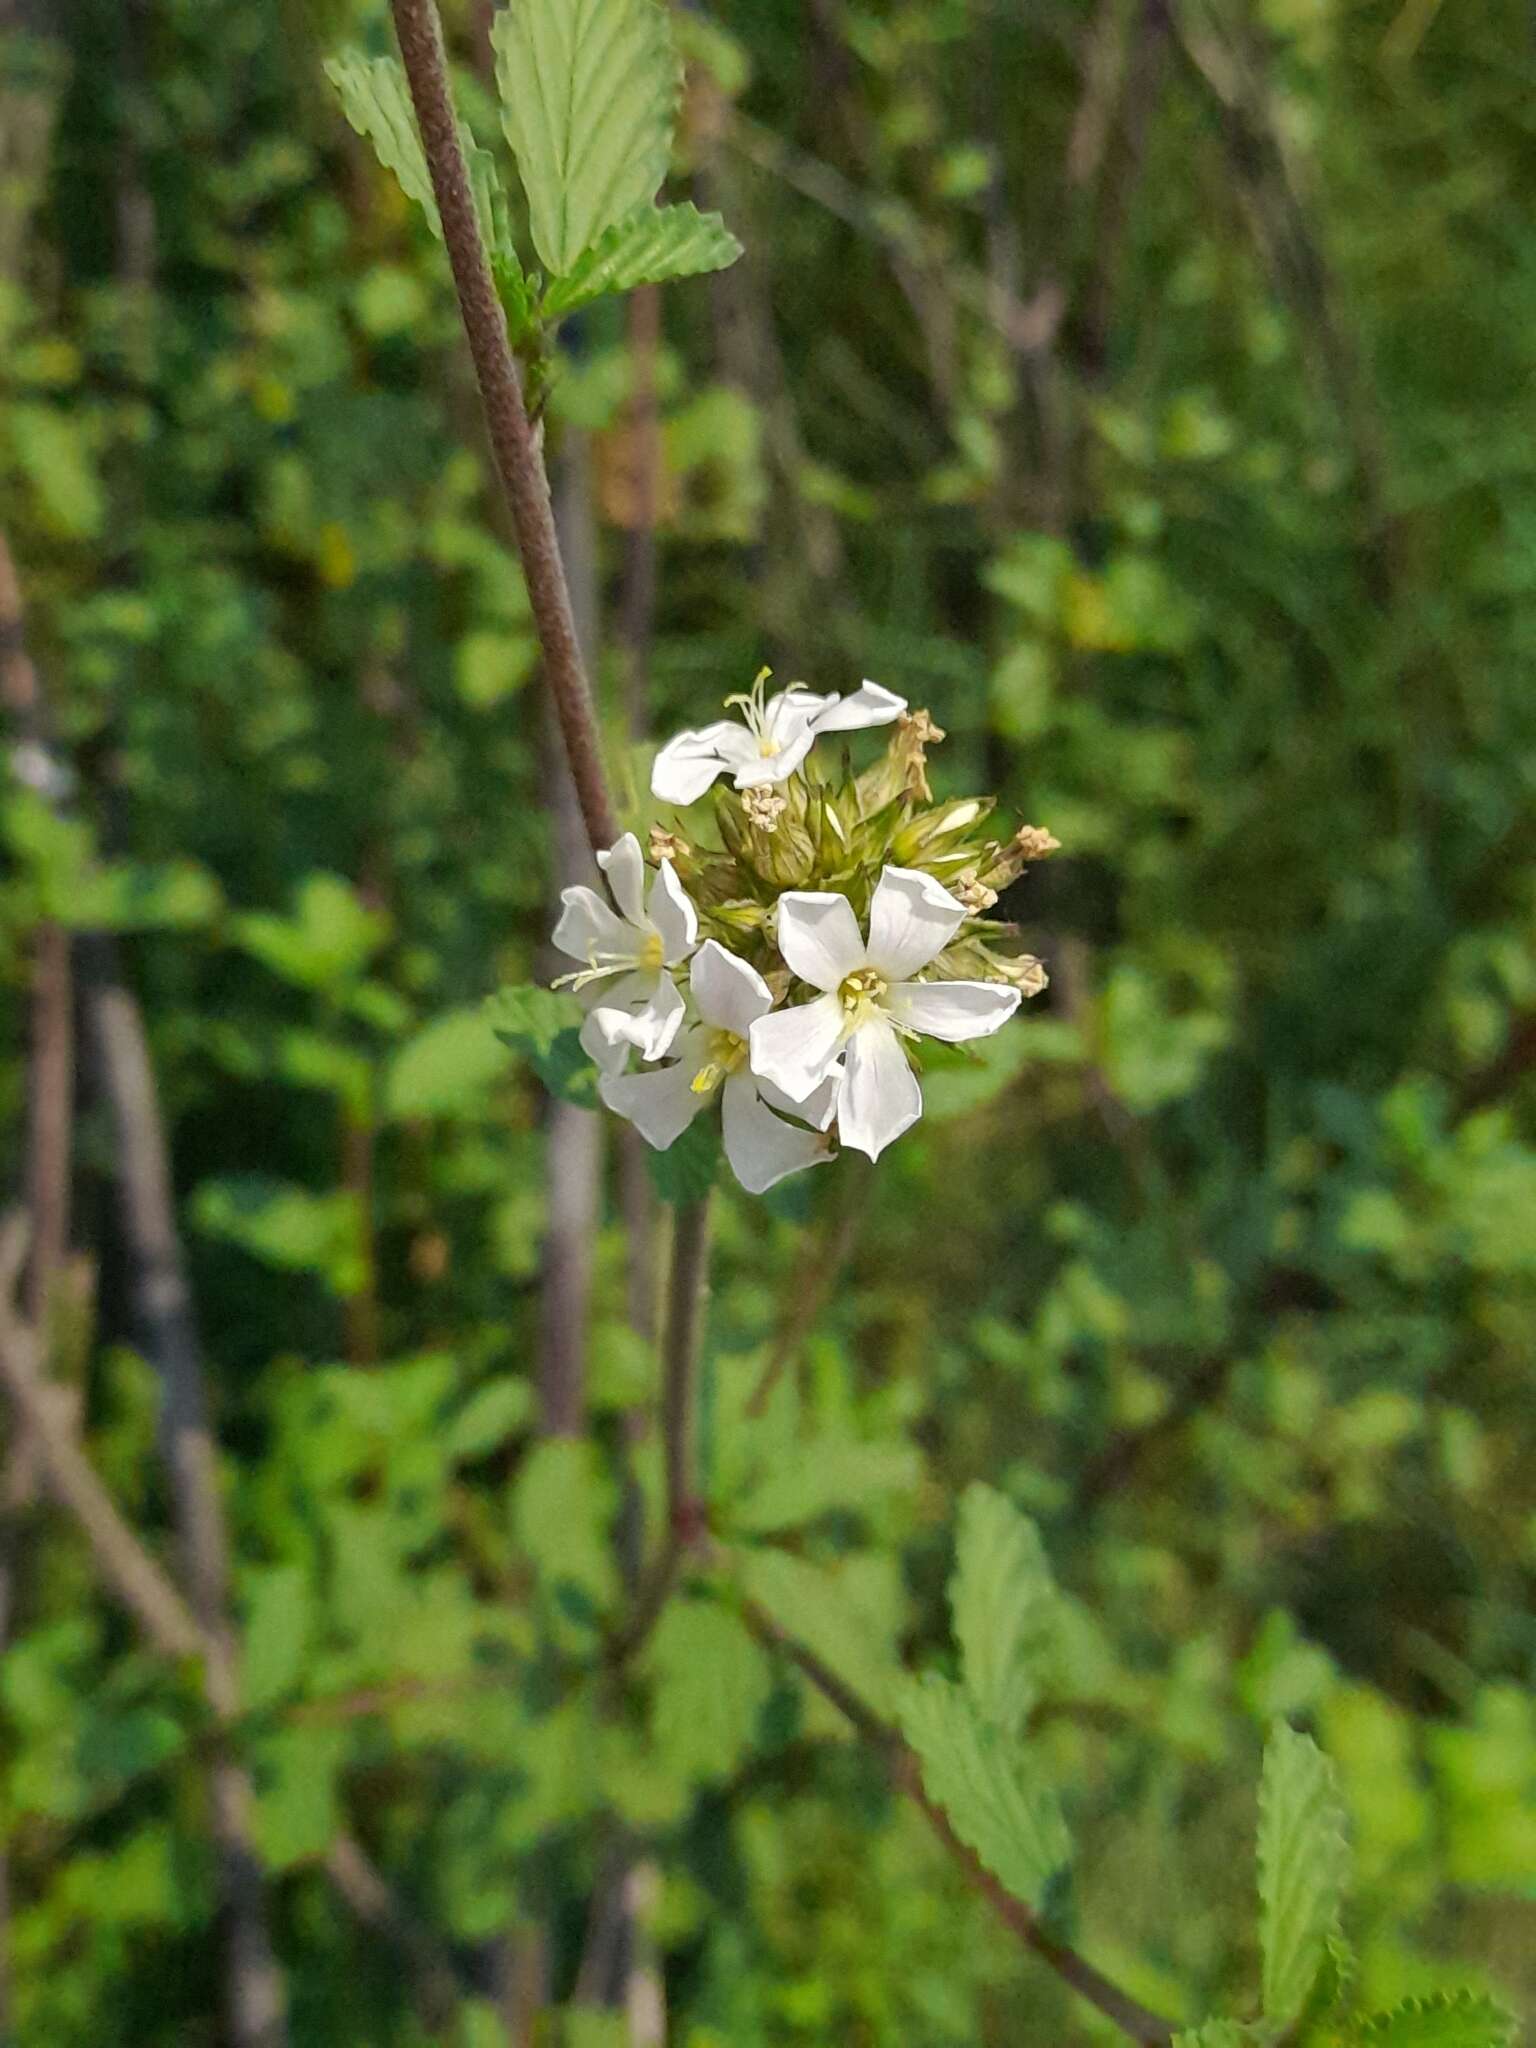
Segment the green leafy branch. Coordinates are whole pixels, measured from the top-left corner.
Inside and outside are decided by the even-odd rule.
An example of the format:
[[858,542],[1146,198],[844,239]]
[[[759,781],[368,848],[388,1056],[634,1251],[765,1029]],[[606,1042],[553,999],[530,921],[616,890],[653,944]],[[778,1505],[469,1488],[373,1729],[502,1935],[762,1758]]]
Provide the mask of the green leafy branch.
[[[497,15],[492,31],[501,122],[525,199],[530,253],[519,251],[497,163],[461,122],[459,131],[480,231],[514,347],[530,371],[543,379],[552,331],[562,318],[600,298],[723,268],[740,256],[741,245],[719,217],[688,204],[658,205],[655,197],[666,176],[681,95],[682,71],[666,10],[654,0],[514,0]],[[352,126],[363,135],[441,240],[442,225],[404,71],[397,60],[344,48],[324,66]]]

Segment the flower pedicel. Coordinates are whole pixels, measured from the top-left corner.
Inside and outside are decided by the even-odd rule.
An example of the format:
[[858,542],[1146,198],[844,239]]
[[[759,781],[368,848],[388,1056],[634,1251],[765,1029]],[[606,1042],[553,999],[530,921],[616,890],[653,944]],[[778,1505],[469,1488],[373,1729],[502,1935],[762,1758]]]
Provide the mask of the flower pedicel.
[[[663,801],[686,807],[712,791],[713,834],[679,821],[651,829],[649,866],[633,833],[599,856],[612,902],[588,887],[566,888],[553,942],[581,964],[565,978],[588,1010],[581,1041],[599,1068],[601,1099],[661,1150],[719,1102],[726,1156],[742,1186],[755,1193],[830,1157],[836,1142],[877,1157],[923,1110],[912,1054],[923,1038],[961,1043],[993,1034],[1046,982],[1040,963],[1018,950],[1016,928],[992,915],[999,893],[1057,844],[1048,831],[1026,825],[1002,840],[991,830],[992,799],[931,800],[926,751],[944,737],[926,713],[869,681],[849,697],[819,696],[799,685],[765,699],[765,670],[748,695],[729,699],[745,716],[679,735],[656,756],[651,788]],[[863,773],[820,773],[813,749],[822,736],[893,725],[883,757]]]

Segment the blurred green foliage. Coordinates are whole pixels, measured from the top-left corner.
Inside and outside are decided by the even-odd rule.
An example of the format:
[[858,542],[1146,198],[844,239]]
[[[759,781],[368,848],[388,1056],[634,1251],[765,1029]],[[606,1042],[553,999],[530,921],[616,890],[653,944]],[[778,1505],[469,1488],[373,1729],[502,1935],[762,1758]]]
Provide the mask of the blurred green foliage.
[[[937,769],[1053,829],[1065,850],[1010,897],[1054,989],[980,1064],[934,1070],[924,1123],[881,1165],[847,1271],[791,1374],[751,1403],[848,1164],[763,1205],[722,1196],[701,1429],[709,1503],[729,1567],[686,1587],[619,1688],[599,1658],[622,1613],[623,1414],[655,1395],[653,1348],[629,1327],[616,1201],[596,1241],[587,1438],[540,1440],[534,1391],[549,1095],[583,1099],[565,1005],[528,997],[546,924],[548,780],[526,593],[495,516],[441,250],[334,105],[320,64],[342,42],[388,51],[374,5],[90,0],[0,40],[0,522],[25,573],[31,643],[81,794],[65,821],[18,781],[0,796],[6,1175],[20,1180],[28,959],[39,919],[122,934],[156,1055],[222,1442],[245,1644],[245,1744],[296,2044],[421,2048],[395,1951],[348,1916],[322,1866],[345,1829],[465,1971],[464,2048],[502,2041],[483,1957],[544,1928],[551,2010],[572,2001],[587,1901],[616,1845],[640,1856],[672,2033],[687,2048],[1066,2043],[1110,2034],[998,1928],[838,1716],[740,1622],[752,1600],[939,1756],[958,1729],[979,1774],[1027,1812],[1037,1853],[1016,1886],[1073,1916],[1081,1947],[1137,1996],[1184,2022],[1305,2000],[1310,1970],[1261,1947],[1250,1883],[1263,1736],[1277,1718],[1314,1730],[1348,1825],[1359,2010],[1427,2003],[1366,2037],[1390,2047],[1498,2038],[1481,1997],[1536,2015],[1535,1232],[1535,600],[1536,93],[1528,10],[1361,0],[727,5],[680,23],[691,64],[673,186],[724,212],[747,258],[664,300],[660,599],[650,665],[653,722],[698,724],[765,659],[826,689],[870,675],[928,707],[952,736]],[[17,2048],[190,2048],[219,2038],[214,1902],[195,1683],[138,1645],[66,1522],[33,1510],[0,1678],[0,1791]],[[83,1087],[76,1234],[98,1269],[82,1418],[93,1462],[156,1553],[171,1554],[152,1369],[137,1352],[100,1103]],[[589,450],[608,631],[599,668],[623,794],[642,823],[645,773],[624,740],[615,613],[636,468],[622,313],[575,317],[548,399],[549,444]],[[449,8],[473,133],[497,139],[483,21]],[[549,2038],[599,2048],[631,2038],[612,2016],[571,2009]],[[1285,1937],[1313,1963],[1334,1929],[1326,1900]],[[996,1516],[1008,1566],[990,1583],[976,1532]]]

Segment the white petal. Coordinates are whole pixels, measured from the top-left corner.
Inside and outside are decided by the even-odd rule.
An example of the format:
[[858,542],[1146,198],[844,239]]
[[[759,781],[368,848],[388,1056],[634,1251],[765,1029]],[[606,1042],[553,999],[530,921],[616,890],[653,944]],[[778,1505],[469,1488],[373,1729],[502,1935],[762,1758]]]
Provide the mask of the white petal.
[[664,960],[669,965],[675,965],[688,955],[697,941],[698,920],[696,911],[670,861],[663,858],[650,892],[649,907],[649,922],[662,939]]
[[687,1045],[684,1057],[674,1064],[604,1077],[599,1082],[599,1094],[607,1106],[633,1123],[645,1141],[656,1149],[668,1149],[712,1098],[712,1092],[697,1092],[691,1084],[702,1063],[690,1055],[698,1049]]
[[828,1129],[836,1114],[839,1091],[843,1077],[843,1067],[840,1059],[825,1080],[802,1102],[794,1102],[772,1082],[756,1076],[760,1094],[770,1106],[803,1120],[820,1132]]
[[1000,984],[970,981],[945,981],[929,983],[894,984],[889,990],[884,1005],[895,1021],[923,1035],[951,1042],[961,1042],[990,1035],[1012,1016],[1020,1005],[1021,991]]
[[645,921],[644,899],[645,863],[638,840],[633,833],[624,833],[609,850],[597,852],[596,859],[604,873],[608,886],[622,916],[630,925],[641,926]]
[[827,992],[838,989],[845,978],[865,963],[865,948],[850,904],[845,896],[824,892],[786,892],[778,901],[778,948],[792,972],[812,986]]
[[865,729],[893,722],[907,707],[907,700],[867,680],[858,691],[846,697],[832,699],[828,708],[816,716],[815,729],[818,734],[834,731]]
[[690,979],[694,1002],[704,1023],[746,1039],[752,1023],[774,1006],[771,991],[755,968],[711,939],[693,956]]
[[842,1142],[874,1159],[922,1115],[921,1090],[897,1034],[883,1018],[874,1017],[858,1029],[848,1043],[844,1079],[838,1101],[838,1128]]
[[737,722],[722,719],[703,729],[682,732],[659,751],[652,771],[652,794],[664,802],[685,806],[696,801],[722,772],[739,767],[756,746],[750,734]]
[[737,789],[786,781],[800,767],[811,750],[816,736],[814,729],[806,724],[800,726],[770,755],[764,756],[756,745],[751,755],[737,768],[734,778]]
[[754,1074],[780,1088],[791,1103],[801,1104],[821,1086],[836,1062],[844,1037],[845,1014],[838,998],[829,994],[803,1006],[777,1010],[753,1023],[749,1034],[750,1064]]
[[636,949],[635,935],[592,888],[573,884],[562,891],[562,911],[552,936],[552,942],[560,951],[591,965],[598,956],[607,956],[621,963],[633,957]]
[[631,1048],[647,1061],[662,1058],[670,1048],[684,1019],[685,999],[668,976],[643,976],[631,975],[609,993],[612,1000],[600,998],[583,1025],[580,1041],[601,1070],[616,1072]]
[[868,963],[891,982],[905,981],[930,962],[944,949],[967,914],[963,905],[929,874],[887,865],[872,896]]
[[739,1070],[728,1078],[724,1086],[722,1110],[724,1150],[736,1178],[749,1193],[760,1194],[790,1174],[826,1161],[831,1156],[826,1141],[819,1135],[782,1120],[762,1102],[751,1075]]

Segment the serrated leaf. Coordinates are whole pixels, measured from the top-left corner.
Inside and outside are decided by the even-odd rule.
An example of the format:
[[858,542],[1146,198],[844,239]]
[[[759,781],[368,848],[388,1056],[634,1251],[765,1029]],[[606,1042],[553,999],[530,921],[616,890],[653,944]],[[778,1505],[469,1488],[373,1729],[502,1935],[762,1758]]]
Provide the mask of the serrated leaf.
[[658,1624],[646,1660],[655,1677],[651,1725],[658,1750],[667,1767],[688,1780],[722,1779],[751,1746],[759,1715],[773,1686],[769,1660],[738,1617],[710,1601],[689,1600],[670,1603]]
[[897,1720],[919,1762],[925,1793],[944,1810],[956,1834],[1017,1899],[1037,1907],[1069,1861],[1070,1842],[1056,1794],[1027,1748],[984,1719],[966,1691],[935,1674],[906,1681],[899,1694]]
[[368,58],[359,50],[348,48],[324,60],[324,70],[340,98],[344,114],[351,126],[371,143],[380,162],[391,171],[407,196],[421,206],[435,235],[441,238],[441,227],[429,170],[416,126],[408,85],[400,62],[392,57]]
[[894,1642],[882,1616],[874,1615],[859,1594],[868,1588],[852,1571],[853,1560],[842,1570],[823,1568],[782,1550],[763,1549],[747,1553],[742,1563],[742,1587],[789,1636],[809,1650],[869,1706],[882,1716],[888,1712],[898,1673]]
[[546,320],[556,319],[606,293],[621,293],[645,284],[656,284],[726,268],[742,254],[741,245],[718,214],[700,212],[690,202],[660,208],[647,204],[608,229],[578,260],[571,271],[550,284],[539,310]]
[[1358,2022],[1353,2038],[1364,2048],[1508,2048],[1517,2039],[1517,2025],[1513,2017],[1489,1998],[1468,1990],[1408,2000],[1394,2008]]
[[578,1038],[583,1013],[574,996],[529,984],[505,987],[487,1000],[484,1010],[495,1036],[508,1048],[528,1059],[551,1095],[582,1107],[596,1107],[596,1073]]
[[665,175],[681,85],[681,70],[664,10],[653,0],[514,0],[497,17],[492,30],[502,122],[527,195],[531,234],[539,259],[555,277],[566,275],[609,228],[654,198]]
[[714,1115],[698,1116],[666,1150],[646,1149],[646,1163],[653,1186],[662,1200],[672,1206],[692,1205],[702,1200],[713,1185],[721,1154],[721,1137],[718,1123]]
[[956,1568],[948,1590],[965,1686],[983,1718],[1009,1735],[1017,1735],[1037,1696],[1039,1664],[1050,1639],[1057,1594],[1046,1555],[1034,1525],[997,1491],[979,1482],[968,1487],[960,1506]]
[[1260,1795],[1258,1853],[1263,1979],[1262,2001],[1265,2018],[1282,2025],[1294,2021],[1306,2005],[1332,1941],[1340,1934],[1340,1911],[1348,1870],[1344,1809],[1333,1766],[1310,1738],[1278,1723],[1266,1747]]

